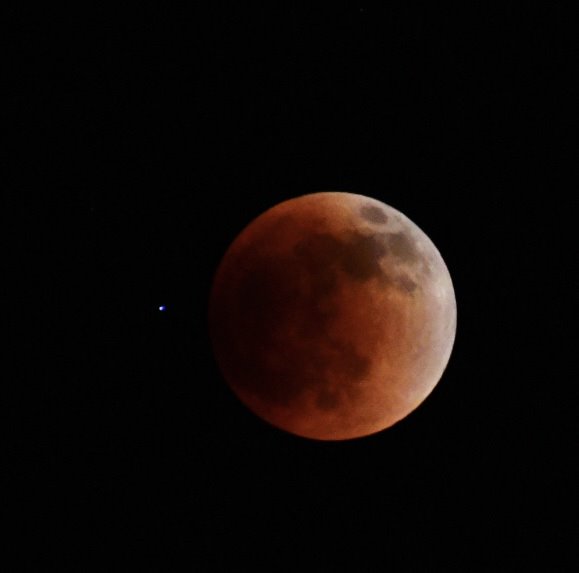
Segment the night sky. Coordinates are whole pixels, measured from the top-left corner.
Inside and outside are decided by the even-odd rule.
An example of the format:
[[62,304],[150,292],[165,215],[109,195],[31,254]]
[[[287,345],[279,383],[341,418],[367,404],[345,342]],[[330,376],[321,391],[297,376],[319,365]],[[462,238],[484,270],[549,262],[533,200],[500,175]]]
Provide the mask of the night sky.
[[[13,330],[27,348],[8,384],[11,496],[18,506],[11,529],[25,542],[17,554],[23,570],[232,571],[518,571],[530,561],[545,571],[577,570],[573,464],[576,453],[576,366],[568,367],[572,282],[571,232],[565,221],[577,195],[570,169],[577,153],[571,145],[574,67],[570,56],[574,32],[566,14],[551,2],[534,11],[430,5],[402,1],[344,7],[246,10],[210,2],[179,9],[169,3],[140,2],[133,10],[106,9],[99,3],[79,2],[65,11],[19,6],[9,43],[17,89],[13,99],[20,150],[10,167],[15,176],[7,206],[19,224],[12,237],[25,285],[11,306],[19,326]],[[274,429],[248,412],[227,388],[214,360],[207,330],[207,301],[214,271],[231,241],[253,218],[282,200],[325,189],[371,195],[403,212],[426,232],[441,252],[453,277],[458,309],[457,339],[442,381],[419,409],[390,429],[367,438],[340,443],[308,441]]]

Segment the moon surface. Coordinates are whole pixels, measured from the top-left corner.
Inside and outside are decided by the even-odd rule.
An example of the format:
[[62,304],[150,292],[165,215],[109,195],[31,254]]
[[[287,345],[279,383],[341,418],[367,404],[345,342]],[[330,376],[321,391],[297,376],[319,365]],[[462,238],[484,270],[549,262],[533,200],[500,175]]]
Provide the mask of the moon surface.
[[390,427],[418,407],[438,383],[450,357],[456,333],[456,302],[450,274],[437,248],[422,230],[401,212],[375,199],[353,193],[319,192],[284,201],[255,218],[235,239],[223,257],[215,275],[209,303],[209,328],[217,363],[230,389],[252,412],[273,426],[303,437],[320,440],[344,440],[366,436]]

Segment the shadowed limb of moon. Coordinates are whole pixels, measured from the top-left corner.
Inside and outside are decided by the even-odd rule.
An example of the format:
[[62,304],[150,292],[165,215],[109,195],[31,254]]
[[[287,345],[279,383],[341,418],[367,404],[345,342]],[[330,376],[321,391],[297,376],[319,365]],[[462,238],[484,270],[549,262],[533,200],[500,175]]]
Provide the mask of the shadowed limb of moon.
[[323,440],[341,440],[355,438],[381,431],[408,415],[428,396],[441,377],[451,354],[456,328],[456,302],[449,272],[438,250],[422,230],[399,211],[372,198],[349,193],[324,192],[307,195],[278,204],[255,219],[236,238],[221,261],[214,278],[209,307],[209,323],[214,352],[223,375],[230,388],[251,411],[274,426],[304,437]]

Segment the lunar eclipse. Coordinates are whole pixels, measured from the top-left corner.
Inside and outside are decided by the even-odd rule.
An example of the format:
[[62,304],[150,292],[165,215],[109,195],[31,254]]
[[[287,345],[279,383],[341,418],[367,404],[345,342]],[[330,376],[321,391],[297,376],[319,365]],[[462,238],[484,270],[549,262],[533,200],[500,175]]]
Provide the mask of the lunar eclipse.
[[450,358],[456,331],[456,303],[451,277],[442,256],[427,235],[403,213],[375,199],[351,193],[321,192],[298,197],[278,204],[256,218],[237,236],[223,257],[214,278],[209,305],[209,328],[216,360],[228,386],[250,411],[275,427],[303,437],[320,440],[345,440],[370,435],[392,426],[417,408],[437,385]]

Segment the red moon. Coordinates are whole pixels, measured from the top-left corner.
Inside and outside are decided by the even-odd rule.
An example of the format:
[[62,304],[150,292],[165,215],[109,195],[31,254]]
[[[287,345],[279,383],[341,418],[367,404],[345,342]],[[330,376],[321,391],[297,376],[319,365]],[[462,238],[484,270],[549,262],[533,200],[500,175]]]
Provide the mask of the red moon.
[[339,192],[318,192],[282,202],[256,218],[236,238],[223,257],[215,275],[209,303],[210,334],[217,362],[230,389],[252,412],[275,427],[303,437],[320,440],[345,440],[370,435],[391,426],[418,407],[438,383],[450,357],[456,333],[456,302],[450,274],[437,248],[421,229],[397,209],[366,196]]

